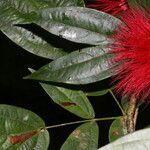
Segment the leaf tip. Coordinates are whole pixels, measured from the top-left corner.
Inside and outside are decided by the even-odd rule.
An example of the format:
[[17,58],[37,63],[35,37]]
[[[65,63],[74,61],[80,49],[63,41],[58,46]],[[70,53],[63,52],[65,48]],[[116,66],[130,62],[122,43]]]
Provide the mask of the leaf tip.
[[31,73],[35,71],[34,69],[30,68],[28,68],[28,69]]
[[23,79],[30,79],[30,75],[26,75],[28,76],[24,76]]

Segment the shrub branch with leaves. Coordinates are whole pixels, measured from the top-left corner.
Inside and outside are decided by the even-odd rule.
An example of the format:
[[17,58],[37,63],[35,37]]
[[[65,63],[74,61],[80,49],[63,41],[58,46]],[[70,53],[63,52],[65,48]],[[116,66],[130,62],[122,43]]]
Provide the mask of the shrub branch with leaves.
[[[150,36],[150,25],[149,12],[150,4],[149,0],[117,0],[98,0],[85,2],[81,0],[0,0],[0,30],[10,39],[25,50],[38,56],[49,59],[49,63],[45,65],[37,70],[33,68],[29,68],[30,74],[23,79],[36,80],[50,97],[56,103],[61,107],[84,119],[84,120],[55,125],[49,126],[45,126],[43,120],[33,113],[27,110],[13,106],[5,105],[0,105],[0,126],[1,130],[0,141],[0,149],[4,150],[8,149],[12,150],[21,149],[47,150],[49,145],[49,134],[47,130],[53,128],[75,124],[83,124],[73,131],[62,146],[60,150],[68,150],[72,149],[83,150],[94,150],[98,149],[98,139],[99,131],[97,121],[113,120],[112,124],[109,131],[109,144],[98,150],[122,150],[144,150],[149,149],[150,145],[149,128],[134,132],[136,128],[139,106],[143,103],[149,102],[150,88],[150,77],[149,72],[150,68],[149,55],[150,48],[149,44]],[[88,97],[93,96],[101,96],[108,93],[111,94],[121,111],[122,115],[105,118],[95,118],[95,113],[93,107],[90,102]],[[79,87],[82,85],[89,85],[93,83],[97,83],[111,78],[114,81],[113,88],[109,87],[105,89],[88,92]],[[116,98],[114,92],[119,93],[121,99],[121,103]],[[78,87],[77,89],[71,87]]]

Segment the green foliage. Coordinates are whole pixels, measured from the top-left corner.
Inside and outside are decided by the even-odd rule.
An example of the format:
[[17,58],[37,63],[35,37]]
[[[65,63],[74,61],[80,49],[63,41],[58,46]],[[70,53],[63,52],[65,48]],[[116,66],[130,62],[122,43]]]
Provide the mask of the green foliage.
[[113,87],[109,89],[104,89],[99,91],[89,92],[85,94],[88,96],[102,96],[110,92],[111,89],[113,89]]
[[80,126],[75,130],[74,130],[63,145],[61,149],[62,150],[96,150],[98,147],[98,125],[94,122],[89,122],[91,123],[87,123]]
[[46,127],[42,119],[32,112],[21,108],[7,105],[2,105],[1,103],[0,108],[0,149],[3,150],[21,150],[25,148],[25,149],[44,150],[48,149],[49,143],[49,134],[47,130],[41,129]]
[[[62,48],[58,48],[53,46],[53,44],[46,41],[44,36],[40,33],[35,33],[30,30],[31,23],[34,23],[45,29],[51,33],[64,38],[70,40],[74,42],[90,44],[95,45],[104,44],[108,43],[106,35],[110,34],[115,29],[116,25],[119,21],[119,20],[107,14],[97,12],[97,11],[84,8],[76,7],[65,7],[68,6],[83,6],[83,1],[81,0],[75,1],[75,0],[71,2],[67,0],[58,0],[54,2],[52,1],[49,2],[45,1],[33,1],[25,0],[22,4],[22,1],[18,0],[15,1],[11,0],[8,1],[2,0],[0,6],[0,16],[1,20],[0,24],[0,28],[10,39],[23,48],[30,52],[35,54],[46,58],[55,59],[62,56],[66,54]],[[25,24],[30,24],[30,26],[25,26]],[[105,26],[102,24],[105,23]]]
[[[28,51],[36,55],[53,60],[36,71],[30,70],[33,73],[24,78],[29,79],[38,80],[45,91],[51,98],[58,105],[81,118],[91,119],[89,123],[85,123],[73,131],[62,146],[60,150],[96,150],[98,146],[98,136],[99,132],[97,123],[94,122],[95,112],[87,96],[101,96],[107,94],[112,89],[98,90],[90,92],[84,92],[79,86],[78,90],[71,88],[65,88],[69,84],[76,85],[100,82],[114,75],[113,69],[117,66],[110,66],[109,60],[113,55],[108,53],[109,49],[108,45],[112,42],[109,38],[114,32],[117,27],[121,22],[119,19],[108,14],[84,7],[84,0],[0,0],[0,30],[10,39],[19,46]],[[24,149],[47,150],[49,143],[49,134],[42,119],[35,114],[27,110],[12,106],[4,105],[0,105],[0,149],[3,150],[20,150]],[[150,137],[149,139],[150,129],[146,129],[124,136],[123,122],[121,118],[114,120],[110,127],[109,136],[110,144],[100,149],[101,150],[108,150],[112,149],[119,150],[131,150],[129,149],[143,150],[150,147]],[[148,0],[139,1],[133,0],[128,0],[130,6],[139,4],[144,8],[150,5],[150,1]],[[128,101],[128,96],[121,99],[123,109],[126,113],[129,104]],[[62,46],[65,42],[75,46],[76,47],[72,50],[68,45]],[[120,103],[115,99],[118,105]],[[87,122],[87,120],[81,122]]]
[[125,135],[124,131],[123,122],[123,118],[119,118],[119,119],[114,120],[111,125],[109,131],[109,141],[112,142],[121,137]]
[[115,74],[111,70],[116,66],[110,66],[108,60],[112,55],[111,54],[107,54],[108,48],[94,47],[89,47],[91,48],[86,48],[79,51],[72,52],[67,55],[60,58],[48,64],[41,68],[37,71],[26,77],[24,78],[29,79],[34,79],[44,81],[59,82],[63,83],[78,84],[85,84],[103,80],[110,77]]
[[92,106],[86,96],[84,92],[80,91],[72,90],[56,86],[51,85],[49,84],[45,84],[41,83],[41,84],[43,88],[52,99],[53,101],[65,109],[69,111],[82,118],[90,119],[95,117],[95,114]]
[[118,23],[120,23],[119,19],[115,18],[112,16],[105,13],[86,8],[80,7],[58,7],[58,8],[39,10],[37,13],[38,17],[36,21],[34,22],[49,32],[53,34],[74,42],[87,44],[96,45],[103,45],[108,43],[107,36],[108,35],[112,34],[116,28]]
[[[67,0],[49,0],[51,1],[43,0],[37,0],[39,1],[33,0],[23,0],[25,1],[19,0],[1,0],[0,5],[0,30],[14,42],[26,50],[30,52],[39,56],[51,59],[55,59],[66,54],[67,53],[62,50],[64,49],[53,47],[53,45],[52,44],[47,42],[41,33],[36,33],[36,34],[29,29],[24,27],[26,26],[20,27],[19,24],[24,24],[35,23],[36,19],[40,18],[40,13],[38,17],[37,15],[37,11],[41,11],[41,14],[44,10],[42,9],[48,9],[56,7],[71,6],[83,6],[84,4],[82,0],[71,0],[73,1]],[[29,27],[31,26],[32,28],[31,24]],[[15,25],[18,24],[17,26]]]

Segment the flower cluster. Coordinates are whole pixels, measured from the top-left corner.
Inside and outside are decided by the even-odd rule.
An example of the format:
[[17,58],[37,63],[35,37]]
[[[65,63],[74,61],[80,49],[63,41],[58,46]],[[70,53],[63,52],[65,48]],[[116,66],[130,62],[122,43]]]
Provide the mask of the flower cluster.
[[115,70],[117,73],[115,80],[119,81],[116,88],[118,92],[122,94],[122,96],[126,95],[127,94],[143,100],[147,100],[148,96],[150,96],[150,14],[148,14],[145,10],[145,12],[139,8],[140,9],[131,9],[125,13],[122,17],[123,24],[119,25],[118,29],[116,32],[116,34],[111,37],[114,41],[111,47],[112,47],[112,50],[110,51],[116,55],[113,58],[113,63],[119,63],[122,65]]
[[127,9],[129,8],[128,4],[126,0],[89,0],[89,1],[86,6],[87,7],[103,11],[112,15],[116,15],[121,12],[127,10],[129,10],[121,15],[121,19],[123,23],[119,25],[118,29],[112,37],[110,37],[113,42],[111,45],[111,50],[110,52],[115,54],[116,55],[112,58],[111,63],[118,66],[114,71],[116,75],[113,79],[114,82],[118,81],[117,82],[116,91],[122,95],[120,96],[130,95],[128,96],[133,96],[137,99],[143,100],[146,101],[150,95],[150,15],[146,9],[144,12],[144,9],[138,8],[133,8]]

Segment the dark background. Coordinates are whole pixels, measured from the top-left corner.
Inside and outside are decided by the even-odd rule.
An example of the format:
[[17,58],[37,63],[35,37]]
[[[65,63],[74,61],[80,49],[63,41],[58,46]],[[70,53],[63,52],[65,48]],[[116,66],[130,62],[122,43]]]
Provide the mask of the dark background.
[[[57,124],[74,121],[81,120],[81,119],[70,113],[66,111],[54,103],[51,99],[44,91],[36,81],[23,80],[22,77],[30,73],[27,68],[32,68],[37,69],[50,61],[47,59],[41,58],[30,53],[24,50],[9,40],[4,34],[0,32],[0,91],[0,104],[8,104],[17,106],[25,108],[30,110],[34,112],[42,118],[45,122],[47,126]],[[90,100],[94,108],[97,117],[106,117],[117,116],[121,115],[121,113],[111,96],[108,94],[101,97],[90,97]],[[62,127],[49,130],[51,139],[50,144],[50,149],[55,150],[59,150],[61,146],[65,140],[69,135],[78,125],[72,125],[70,126]],[[99,147],[108,143],[108,130],[110,125],[112,121],[104,121],[102,122],[98,122],[99,126]],[[137,128],[139,129],[149,125],[150,121],[149,117],[150,113],[149,107],[141,106],[141,111],[139,115]],[[94,85],[90,85],[92,89]],[[108,82],[110,81],[105,81]]]

